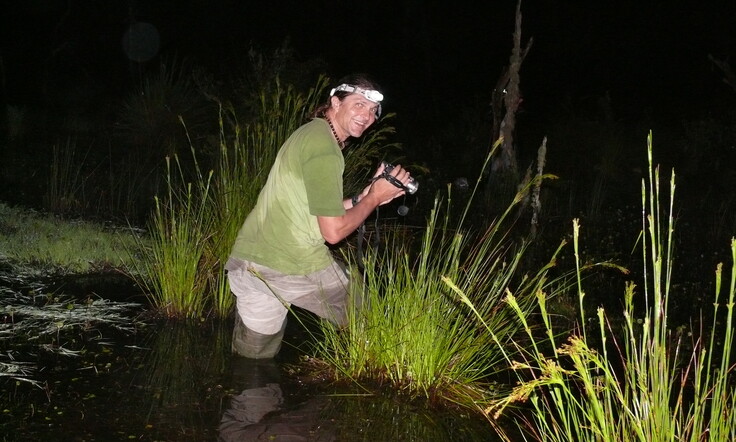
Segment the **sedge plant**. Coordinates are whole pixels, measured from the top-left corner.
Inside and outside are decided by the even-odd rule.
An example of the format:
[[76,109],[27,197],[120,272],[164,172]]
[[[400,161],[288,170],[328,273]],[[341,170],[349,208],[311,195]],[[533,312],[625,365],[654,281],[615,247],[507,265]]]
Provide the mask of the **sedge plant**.
[[[351,287],[353,299],[362,299],[361,305],[350,310],[348,325],[340,330],[329,323],[322,322],[323,338],[315,344],[317,358],[332,367],[337,377],[356,380],[383,381],[411,395],[428,397],[465,405],[486,402],[490,396],[490,377],[504,360],[488,333],[480,333],[483,321],[495,331],[495,335],[501,342],[510,339],[520,328],[511,310],[502,300],[509,288],[520,295],[523,306],[530,306],[536,292],[550,287],[548,273],[555,259],[535,273],[522,274],[520,267],[528,243],[522,241],[516,245],[510,238],[507,220],[534,182],[520,190],[505,212],[484,230],[474,232],[463,224],[470,202],[458,221],[452,221],[448,210],[441,210],[451,204],[451,193],[446,204],[437,198],[418,246],[389,238],[381,249],[371,248],[366,253],[362,278],[357,272]],[[446,282],[448,278],[474,302],[478,313],[477,318],[459,302]]]
[[155,197],[155,208],[149,224],[150,241],[140,243],[138,249],[141,259],[133,261],[129,274],[145,291],[152,305],[165,317],[196,318],[204,316],[206,305],[207,277],[200,270],[200,263],[204,255],[205,246],[212,232],[212,215],[206,202],[210,198],[212,171],[204,178],[200,173],[198,186],[185,181],[179,157],[174,155],[174,162],[177,168],[178,174],[174,174],[171,158],[166,157],[167,169],[166,181],[168,192],[164,198]]
[[[224,318],[232,311],[233,301],[225,275],[224,268],[231,246],[246,214],[253,206],[278,149],[283,140],[280,135],[289,129],[295,129],[310,101],[290,87],[282,89],[278,82],[272,97],[260,94],[261,115],[242,130],[233,117],[233,136],[227,136],[222,111],[220,115],[220,148],[218,169],[203,173],[197,160],[195,147],[189,138],[190,149],[194,162],[194,179],[188,180],[178,156],[174,156],[176,171],[173,175],[171,160],[167,157],[166,198],[156,197],[154,210],[149,226],[151,241],[147,245],[141,244],[143,259],[137,262],[130,274],[147,292],[154,307],[168,317],[190,318],[201,317],[211,313]],[[180,123],[186,128],[185,122],[180,117]],[[285,117],[276,118],[280,113]]]
[[[561,339],[553,333],[553,317],[546,305],[548,295],[543,291],[537,292],[537,314],[544,325],[541,336],[526,324],[531,323],[531,315],[520,308],[517,295],[509,292],[503,301],[515,311],[516,320],[525,323],[526,341],[514,341],[515,354],[507,353],[507,363],[518,376],[518,383],[511,393],[483,410],[492,422],[503,414],[511,414],[527,440],[554,441],[736,441],[736,420],[731,347],[733,340],[733,309],[736,290],[736,241],[731,241],[733,263],[725,310],[722,305],[722,265],[717,266],[712,329],[696,339],[690,352],[686,351],[668,323],[668,308],[673,265],[673,254],[675,173],[671,175],[668,207],[662,205],[659,169],[652,166],[652,137],[650,132],[648,139],[649,177],[642,181],[643,294],[644,314],[636,310],[634,301],[640,290],[633,282],[627,284],[624,295],[623,332],[617,335],[606,312],[600,307],[593,317],[583,309],[585,293],[578,270],[579,331]],[[573,226],[575,256],[579,265],[578,246],[579,223],[574,219]],[[469,297],[461,290],[455,292],[475,311]]]

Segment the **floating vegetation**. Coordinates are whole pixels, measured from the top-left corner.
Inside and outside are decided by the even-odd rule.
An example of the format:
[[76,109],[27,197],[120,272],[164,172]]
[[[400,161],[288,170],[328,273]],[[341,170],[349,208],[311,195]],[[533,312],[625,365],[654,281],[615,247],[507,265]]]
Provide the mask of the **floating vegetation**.
[[29,363],[21,362],[14,362],[13,352],[7,352],[6,355],[12,362],[0,362],[0,378],[4,377],[19,381],[27,382],[37,386],[41,386],[41,383],[28,377],[33,373],[33,370]]
[[[144,324],[133,315],[142,309],[141,304],[133,302],[120,302],[99,298],[88,298],[80,300],[64,294],[44,293],[46,285],[40,282],[26,283],[19,275],[0,274],[0,315],[0,344],[7,349],[8,347],[29,345],[45,352],[61,356],[74,357],[80,355],[80,351],[68,348],[64,342],[68,333],[73,331],[92,332],[100,333],[102,327],[126,333],[131,333]],[[35,370],[33,364],[15,361],[18,351],[7,350],[0,359],[0,376],[39,385],[39,383],[31,378]]]
[[[0,325],[0,338],[8,335],[12,336],[19,334],[27,336],[29,340],[36,340],[45,335],[58,333],[59,331],[77,327],[88,329],[94,325],[103,324],[110,326],[119,330],[131,332],[135,330],[135,325],[129,315],[130,311],[140,307],[140,303],[126,302],[118,302],[101,299],[90,300],[79,302],[65,296],[60,296],[52,299],[51,303],[40,306],[28,305],[7,304],[7,299],[0,299],[0,314],[13,319],[9,322]],[[31,302],[36,297],[28,297]]]

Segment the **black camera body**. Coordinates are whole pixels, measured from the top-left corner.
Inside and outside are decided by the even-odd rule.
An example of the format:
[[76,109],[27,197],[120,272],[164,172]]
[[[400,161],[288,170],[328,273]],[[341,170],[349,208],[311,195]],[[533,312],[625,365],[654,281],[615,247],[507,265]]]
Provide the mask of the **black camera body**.
[[383,173],[377,178],[383,178],[390,182],[397,187],[402,188],[409,194],[414,194],[418,189],[418,182],[412,177],[409,178],[409,182],[405,185],[400,181],[390,174],[395,166],[387,162],[383,162],[384,166]]

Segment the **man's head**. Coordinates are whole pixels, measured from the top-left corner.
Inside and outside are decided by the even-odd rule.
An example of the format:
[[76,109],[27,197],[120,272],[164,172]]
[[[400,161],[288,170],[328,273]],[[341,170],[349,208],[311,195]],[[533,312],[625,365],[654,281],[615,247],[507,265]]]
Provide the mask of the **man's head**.
[[383,96],[377,83],[364,74],[354,74],[341,79],[330,91],[329,101],[315,109],[314,116],[328,118],[333,124],[342,142],[349,137],[360,137],[365,130],[380,116]]
[[384,97],[380,90],[380,86],[364,74],[356,74],[345,77],[340,80],[338,85],[331,89],[330,97],[336,96],[341,100],[350,95],[355,93],[363,95],[367,99],[377,105],[376,113],[376,118],[380,117],[381,111],[381,103]]

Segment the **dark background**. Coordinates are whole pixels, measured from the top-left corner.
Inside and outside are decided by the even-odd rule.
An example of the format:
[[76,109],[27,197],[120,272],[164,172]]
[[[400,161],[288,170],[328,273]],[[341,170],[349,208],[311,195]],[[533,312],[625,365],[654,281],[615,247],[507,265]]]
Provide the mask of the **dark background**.
[[[86,81],[111,93],[124,91],[135,68],[128,63],[120,43],[127,28],[136,21],[154,24],[161,38],[159,56],[187,55],[221,75],[234,68],[245,58],[250,45],[266,48],[279,46],[287,37],[302,59],[323,58],[336,76],[358,70],[374,74],[386,88],[390,102],[399,110],[423,99],[431,103],[462,103],[465,96],[486,96],[511,52],[515,1],[465,2],[382,1],[368,3],[335,1],[223,1],[137,2],[77,0],[4,1],[2,18],[3,98],[12,104],[37,101],[46,81],[57,87],[72,87]],[[735,2],[651,1],[584,2],[580,1],[543,0],[523,2],[523,39],[534,37],[534,45],[521,73],[527,101],[558,100],[567,96],[599,95],[608,91],[620,106],[638,105],[643,109],[668,113],[698,108],[721,97],[725,92],[706,57],[709,53],[724,58],[734,53]]]
[[[117,103],[136,91],[137,85],[163,61],[178,59],[206,70],[216,81],[227,81],[245,69],[250,48],[266,54],[286,43],[300,62],[316,61],[333,80],[356,70],[371,73],[385,89],[384,110],[398,114],[394,121],[410,162],[425,165],[443,179],[475,172],[490,142],[490,98],[492,89],[511,52],[516,1],[427,2],[415,0],[361,2],[327,1],[150,1],[34,0],[3,2],[0,24],[0,100],[6,109],[22,109],[36,122],[31,131],[47,131],[50,137],[65,138],[64,129],[51,124],[49,115],[78,115],[97,125],[116,119]],[[722,82],[723,75],[708,59],[709,54],[726,61],[736,52],[736,1],[627,1],[605,2],[545,0],[523,2],[522,43],[533,37],[534,42],[521,70],[522,107],[518,116],[517,139],[521,168],[525,168],[545,135],[550,136],[548,150],[550,171],[571,178],[599,154],[594,144],[573,143],[573,130],[581,119],[615,124],[618,131],[626,132],[627,155],[636,156],[621,174],[645,165],[646,133],[654,131],[656,151],[663,162],[677,165],[682,152],[682,127],[686,122],[725,115],[734,109],[736,92]],[[153,56],[142,62],[130,61],[121,44],[127,29],[134,23],[149,23],[156,28],[161,42]]]

